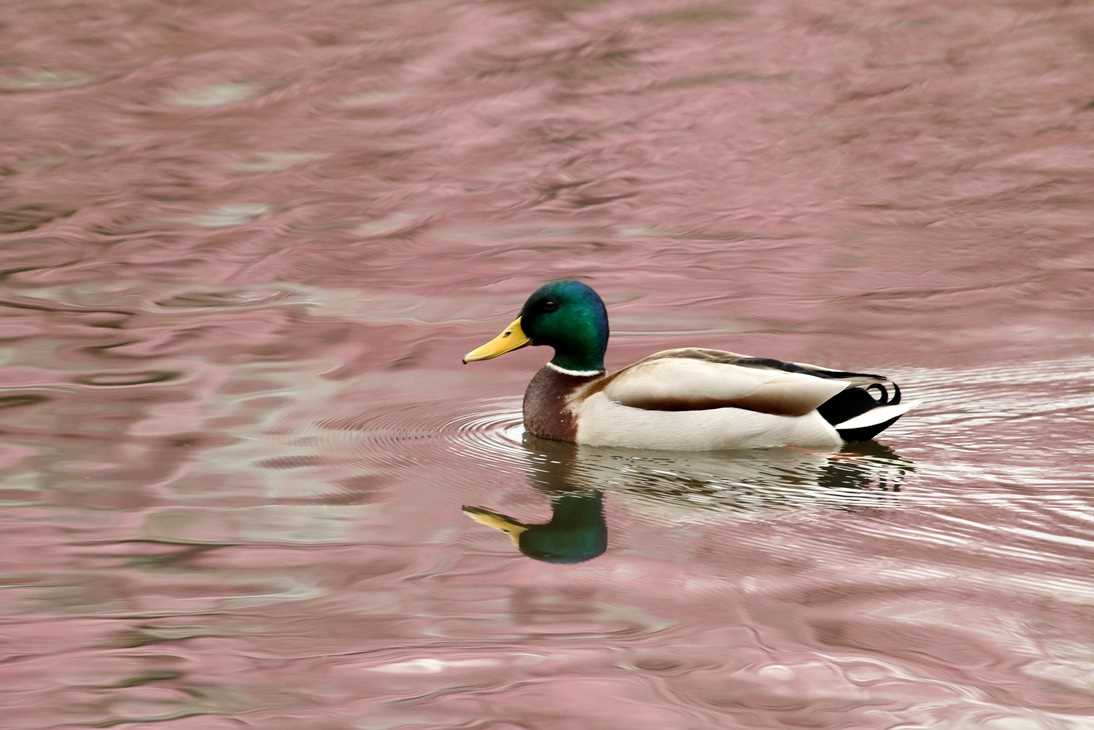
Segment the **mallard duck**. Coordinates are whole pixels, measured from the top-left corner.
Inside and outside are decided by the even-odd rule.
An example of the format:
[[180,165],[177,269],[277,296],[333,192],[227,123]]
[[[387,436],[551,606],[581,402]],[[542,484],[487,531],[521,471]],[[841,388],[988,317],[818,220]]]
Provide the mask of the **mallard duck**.
[[491,359],[532,344],[553,347],[555,356],[531,379],[523,399],[523,420],[526,431],[542,438],[600,446],[697,451],[786,446],[835,447],[847,441],[870,440],[917,404],[903,401],[899,387],[886,377],[701,348],[684,348],[660,351],[611,374],[605,373],[604,359],[609,337],[608,313],[601,297],[589,286],[573,279],[545,283],[526,300],[518,317],[494,338],[463,356],[464,363]]

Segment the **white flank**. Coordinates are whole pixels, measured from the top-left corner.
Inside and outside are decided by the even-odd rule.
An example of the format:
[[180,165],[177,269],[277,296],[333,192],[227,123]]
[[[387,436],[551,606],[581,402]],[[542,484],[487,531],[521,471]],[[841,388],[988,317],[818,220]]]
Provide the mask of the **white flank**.
[[578,426],[576,441],[581,444],[681,451],[706,451],[787,446],[834,447],[843,443],[842,437],[815,411],[802,416],[782,416],[735,408],[718,408],[689,411],[662,411],[634,408],[615,402],[602,393],[598,393],[581,402],[574,410]]

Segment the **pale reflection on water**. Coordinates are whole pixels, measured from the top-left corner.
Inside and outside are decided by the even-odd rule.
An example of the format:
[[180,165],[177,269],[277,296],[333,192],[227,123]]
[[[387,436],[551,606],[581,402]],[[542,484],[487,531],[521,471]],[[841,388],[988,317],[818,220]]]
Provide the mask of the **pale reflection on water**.
[[608,542],[604,510],[604,489],[633,507],[642,505],[656,521],[691,524],[723,520],[733,514],[769,517],[779,511],[803,512],[808,509],[848,509],[885,506],[887,493],[899,492],[905,477],[915,467],[878,442],[852,443],[835,453],[800,449],[779,449],[716,454],[657,452],[585,447],[548,441],[525,434],[531,487],[550,499],[550,518],[543,523],[526,522],[484,507],[464,506],[462,511],[471,519],[506,534],[523,555],[546,562],[575,563],[593,559],[605,552]]
[[[1081,3],[742,3],[497,0],[446,4],[276,1],[253,7],[137,1],[126,4],[7,3],[0,8],[0,535],[0,704],[10,727],[343,728],[1053,728],[1094,728],[1094,511],[1089,464],[1094,463],[1093,228],[1094,115],[1088,77],[1094,7]],[[675,454],[579,449],[524,438],[519,394],[544,354],[531,349],[472,370],[459,367],[460,355],[496,331],[541,280],[577,274],[604,293],[612,318],[611,367],[666,347],[697,345],[892,374],[923,406],[870,445],[831,453]],[[466,517],[473,510],[526,527],[516,541]]]

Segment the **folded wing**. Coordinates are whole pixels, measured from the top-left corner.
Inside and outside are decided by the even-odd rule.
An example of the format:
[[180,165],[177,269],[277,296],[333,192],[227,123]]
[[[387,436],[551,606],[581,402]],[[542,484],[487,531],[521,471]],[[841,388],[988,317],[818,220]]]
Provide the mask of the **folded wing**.
[[[868,400],[855,408],[859,413],[890,401],[885,387],[890,381],[879,375],[832,370],[815,366],[747,356],[715,350],[688,348],[657,353],[621,371],[604,385],[604,394],[612,400],[628,406],[650,410],[680,411],[731,407],[784,416],[801,416],[817,409],[848,388],[857,387]],[[872,385],[879,391],[879,400],[875,400],[867,393]],[[855,414],[839,414],[845,418]]]

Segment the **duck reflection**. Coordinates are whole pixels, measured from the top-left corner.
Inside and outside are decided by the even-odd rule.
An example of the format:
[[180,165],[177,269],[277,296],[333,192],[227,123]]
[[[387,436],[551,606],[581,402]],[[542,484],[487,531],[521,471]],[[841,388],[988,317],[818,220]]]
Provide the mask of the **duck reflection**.
[[463,506],[463,512],[474,521],[506,533],[520,552],[533,559],[567,565],[590,560],[606,552],[608,535],[604,509],[604,491],[626,504],[629,512],[640,519],[667,524],[726,521],[789,511],[816,509],[872,510],[895,498],[915,465],[886,446],[874,441],[850,444],[838,452],[780,449],[734,453],[676,453],[590,447],[539,439],[526,434],[524,438],[531,487],[550,498],[551,519],[543,523],[528,523],[482,506]]
[[530,462],[530,481],[533,487],[551,498],[551,519],[545,523],[526,523],[486,508],[463,506],[463,512],[475,521],[506,533],[522,554],[537,560],[562,564],[583,562],[601,555],[607,547],[607,528],[604,515],[602,491],[594,487],[575,470],[579,464],[579,447],[568,443],[549,441],[526,435],[523,442]]
[[464,513],[479,523],[492,527],[508,534],[521,553],[536,560],[562,564],[583,562],[599,556],[607,548],[607,529],[604,517],[602,491],[590,490],[585,493],[572,493],[555,496],[551,501],[552,514],[550,521],[540,524],[524,523],[502,514],[481,507],[463,507]]

